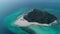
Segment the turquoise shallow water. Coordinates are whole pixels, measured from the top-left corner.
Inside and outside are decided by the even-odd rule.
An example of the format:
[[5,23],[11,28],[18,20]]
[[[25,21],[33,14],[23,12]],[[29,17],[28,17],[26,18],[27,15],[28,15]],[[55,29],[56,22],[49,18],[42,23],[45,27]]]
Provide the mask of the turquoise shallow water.
[[[60,1],[59,0],[54,0],[53,1],[52,0],[50,2],[47,1],[47,2],[42,2],[40,3],[39,1],[38,3],[23,3],[23,4],[22,3],[20,4],[20,1],[19,2],[17,2],[14,0],[13,2],[10,1],[5,4],[5,2],[2,2],[0,7],[0,34],[15,34],[12,32],[9,29],[4,27],[3,23],[4,24],[3,21],[6,16],[12,14],[16,12],[16,10],[20,9],[20,8],[24,7],[24,8],[35,8],[36,7],[36,8],[45,8],[47,10],[47,9],[50,10],[48,12],[53,14],[57,16],[58,20],[60,20]],[[57,28],[60,24],[55,25],[55,27],[54,26],[55,30],[58,32],[60,30],[60,28]],[[56,1],[58,1],[56,2]],[[12,3],[10,4],[10,3]],[[54,10],[52,11],[52,10]],[[55,1],[55,2],[54,1]],[[15,3],[14,2],[15,2]],[[59,22],[60,23],[60,22]]]
[[[54,10],[54,9],[47,9],[47,8],[45,8],[41,10],[47,11],[48,12],[55,15],[58,18],[58,24],[55,25],[53,25],[49,27],[45,27],[45,26],[33,26],[32,24],[31,26],[28,26],[28,28],[30,28],[36,32],[36,34],[60,34],[60,22],[59,22],[59,17],[57,16],[59,13],[58,12],[59,12],[58,10]],[[5,18],[4,22],[5,22],[5,25],[12,32],[16,33],[16,34],[28,34],[27,32],[23,31],[20,27],[14,25],[14,22],[18,16],[19,17],[19,14],[20,16],[23,14],[23,15],[26,14],[31,9],[27,8],[27,9],[19,9],[18,11],[12,14],[11,14]],[[58,14],[56,14],[57,12]],[[41,9],[41,8],[40,8]],[[44,33],[43,33],[44,32]]]

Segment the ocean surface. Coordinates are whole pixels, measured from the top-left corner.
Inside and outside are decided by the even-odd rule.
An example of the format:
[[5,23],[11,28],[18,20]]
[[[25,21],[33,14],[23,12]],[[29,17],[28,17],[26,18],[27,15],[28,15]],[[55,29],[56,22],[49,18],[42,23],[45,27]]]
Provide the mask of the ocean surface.
[[60,19],[60,2],[47,2],[49,1],[45,2],[28,2],[24,3],[16,2],[12,1],[14,2],[9,2],[3,3],[5,2],[0,2],[0,6],[1,4],[0,9],[0,34],[15,34],[10,31],[8,30],[10,29],[5,28],[3,24],[3,21],[5,17],[9,15],[14,13],[15,12],[19,9],[24,8],[38,8],[43,9],[49,12],[50,13],[54,14],[58,19],[59,21]]

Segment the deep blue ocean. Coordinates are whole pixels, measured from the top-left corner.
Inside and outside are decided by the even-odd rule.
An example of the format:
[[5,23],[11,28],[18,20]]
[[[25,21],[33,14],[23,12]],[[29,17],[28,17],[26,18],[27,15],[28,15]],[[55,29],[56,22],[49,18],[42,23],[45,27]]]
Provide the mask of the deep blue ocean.
[[[4,18],[9,15],[17,11],[18,9],[23,8],[38,8],[42,9],[51,10],[51,11],[47,11],[57,16],[57,17],[60,21],[60,2],[56,0],[55,1],[54,3],[54,1],[50,1],[49,3],[49,1],[41,2],[27,2],[15,1],[3,1],[1,2],[0,0],[0,34],[15,34],[13,33],[6,28],[4,27],[3,22]],[[56,1],[57,1],[57,2],[56,3]],[[52,11],[52,10],[53,10],[54,11]]]

